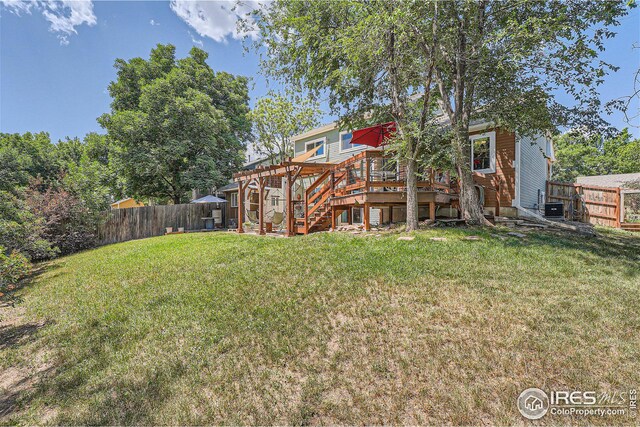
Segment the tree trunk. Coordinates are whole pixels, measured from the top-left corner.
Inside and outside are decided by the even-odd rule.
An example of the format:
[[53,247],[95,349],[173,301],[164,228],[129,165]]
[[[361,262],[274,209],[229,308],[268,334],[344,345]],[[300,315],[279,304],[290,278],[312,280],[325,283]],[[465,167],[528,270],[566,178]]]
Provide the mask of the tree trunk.
[[407,204],[406,205],[406,227],[407,231],[418,230],[418,212],[417,177],[417,160],[409,158],[405,161],[406,183]]
[[180,195],[173,195],[172,200],[173,198],[173,203],[175,204],[179,204],[181,203],[181,199]]
[[473,176],[471,169],[471,153],[467,131],[459,130],[455,138],[456,168],[459,179],[460,191],[459,200],[462,217],[468,224],[473,225],[492,225],[484,216],[483,208],[477,192],[474,185]]

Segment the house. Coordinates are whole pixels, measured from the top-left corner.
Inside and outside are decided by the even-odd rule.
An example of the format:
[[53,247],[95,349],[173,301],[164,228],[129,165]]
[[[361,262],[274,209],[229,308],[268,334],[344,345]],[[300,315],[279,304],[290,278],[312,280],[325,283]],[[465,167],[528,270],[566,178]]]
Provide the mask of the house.
[[136,201],[135,199],[131,198],[125,198],[123,199],[115,202],[110,205],[112,210],[113,209],[119,209],[128,208],[141,207],[145,206],[144,204]]
[[[260,193],[261,180],[278,178],[283,180],[286,211],[290,214],[286,227],[287,234],[305,233],[334,227],[342,223],[363,223],[366,230],[372,225],[402,221],[406,218],[406,196],[404,171],[379,144],[371,143],[370,135],[386,135],[393,123],[382,124],[353,131],[341,130],[336,123],[332,123],[293,137],[295,156],[278,165],[262,166],[235,174],[234,178],[242,192],[253,185]],[[470,141],[472,145],[471,163],[477,190],[487,215],[517,216],[528,211],[540,210],[544,203],[546,183],[552,171],[553,148],[550,140],[541,136],[532,138],[497,128],[486,122],[477,122],[470,129]],[[437,215],[457,215],[456,182],[446,173],[433,170],[423,170],[418,185],[419,219],[433,218]]]

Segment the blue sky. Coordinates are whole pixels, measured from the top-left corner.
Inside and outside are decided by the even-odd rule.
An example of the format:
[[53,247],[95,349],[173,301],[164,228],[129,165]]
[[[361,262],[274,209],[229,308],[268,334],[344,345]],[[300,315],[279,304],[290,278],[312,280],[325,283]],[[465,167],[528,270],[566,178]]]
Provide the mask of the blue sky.
[[[222,70],[252,78],[251,94],[252,101],[268,92],[265,79],[260,73],[256,53],[244,53],[242,43],[235,32],[237,12],[230,10],[233,3],[179,0],[170,3],[157,1],[117,2],[44,1],[37,3],[14,0],[0,0],[0,132],[48,131],[54,141],[66,137],[82,136],[91,131],[103,132],[95,119],[109,109],[110,100],[106,88],[115,75],[113,63],[116,58],[148,57],[151,48],[158,43],[173,43],[178,57],[184,57],[193,45],[200,46],[209,53],[209,64],[215,70]],[[618,72],[608,77],[601,89],[602,99],[606,101],[632,93],[634,72],[640,67],[640,50],[631,48],[640,44],[640,14],[636,8],[623,20],[617,36],[609,41],[603,59],[621,67]],[[615,126],[624,127],[621,113],[608,118]],[[640,135],[640,129],[633,129],[634,135]]]

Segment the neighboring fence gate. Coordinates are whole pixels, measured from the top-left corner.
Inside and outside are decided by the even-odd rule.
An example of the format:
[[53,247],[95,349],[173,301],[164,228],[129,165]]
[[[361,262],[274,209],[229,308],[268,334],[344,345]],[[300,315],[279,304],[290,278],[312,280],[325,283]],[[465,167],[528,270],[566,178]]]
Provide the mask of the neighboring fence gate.
[[106,212],[104,221],[98,226],[98,238],[99,244],[108,244],[143,238],[163,235],[167,226],[175,229],[182,227],[187,231],[200,230],[205,228],[204,218],[211,217],[212,210],[217,208],[218,203],[186,204],[149,206],[134,208],[116,209]]
[[621,192],[620,188],[614,188],[593,186],[569,183],[553,182],[547,182],[547,189],[546,202],[563,202],[565,214],[565,218],[597,225],[601,225],[619,228],[621,227]]

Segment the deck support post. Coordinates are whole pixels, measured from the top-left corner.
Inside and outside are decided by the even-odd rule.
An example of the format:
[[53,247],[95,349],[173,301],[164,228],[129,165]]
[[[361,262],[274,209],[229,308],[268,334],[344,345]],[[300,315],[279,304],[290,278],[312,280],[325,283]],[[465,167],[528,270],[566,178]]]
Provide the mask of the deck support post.
[[262,177],[258,179],[259,193],[259,216],[258,220],[259,224],[259,235],[265,235],[264,222],[264,191],[266,184],[266,178]]
[[243,225],[244,221],[244,206],[245,192],[246,186],[244,181],[238,181],[238,193],[237,202],[238,216],[237,233],[244,233]]
[[389,208],[389,224],[391,225],[393,222],[393,205],[390,205]]
[[347,223],[350,225],[352,225],[352,208],[353,207],[349,206],[347,208]]
[[429,202],[429,219],[435,221],[436,211],[436,206],[435,202]]
[[336,223],[337,218],[336,217],[336,209],[333,205],[331,208],[331,229],[333,232],[337,228]]
[[364,205],[364,230],[369,232],[371,228],[370,223],[370,206],[367,202]]

